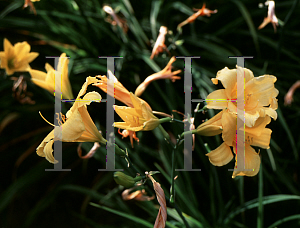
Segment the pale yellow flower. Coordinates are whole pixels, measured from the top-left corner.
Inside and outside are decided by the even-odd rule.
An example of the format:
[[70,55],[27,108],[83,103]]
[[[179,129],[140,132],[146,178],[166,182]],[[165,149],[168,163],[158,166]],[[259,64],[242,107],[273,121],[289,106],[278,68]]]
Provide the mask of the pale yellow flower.
[[[219,79],[223,85],[225,89],[220,89],[213,92],[208,95],[206,100],[207,104],[207,108],[214,109],[223,109],[227,108],[233,113],[237,114],[240,119],[245,120],[245,125],[252,128],[255,124],[256,120],[260,117],[269,116],[276,120],[277,116],[276,110],[278,106],[276,98],[279,92],[274,86],[274,84],[277,80],[275,76],[269,75],[265,75],[257,77],[254,77],[253,73],[248,69],[237,66],[237,69],[231,69],[231,70],[226,67],[218,72],[216,78],[212,80],[214,84],[217,84]],[[237,94],[237,75],[244,75],[245,88],[242,90],[243,94]],[[237,96],[244,97],[244,105],[245,111],[237,108]],[[237,71],[241,71],[241,74],[237,74]]]
[[61,88],[62,96],[65,99],[74,99],[73,92],[72,94],[72,89],[68,76],[68,67],[69,59],[67,58],[65,53],[62,53],[59,59],[59,62],[57,67],[57,71],[50,65],[46,62],[45,68],[47,72],[47,73],[41,71],[35,70],[31,70],[29,71],[31,75],[32,79],[31,78],[32,82],[44,89],[49,91],[50,93],[54,94],[55,89],[55,81],[56,73],[61,72],[61,85],[60,85],[56,83],[56,87],[57,86]]
[[133,109],[132,107],[118,106],[114,105],[114,108],[116,112],[125,122],[116,122],[114,123],[114,127],[125,129],[131,131],[147,131],[152,130],[157,127],[160,123],[159,124],[159,119],[153,115],[151,109],[146,105],[144,101],[135,96],[134,94],[130,93],[131,100],[133,105]]
[[[91,118],[87,110],[87,106],[93,101],[100,102],[101,100],[101,95],[94,91],[86,94],[85,95],[88,85],[97,82],[97,79],[93,77],[87,77],[86,80],[81,89],[74,104],[66,114],[66,120],[59,126],[55,126],[55,128],[61,128],[61,135],[54,135],[54,130],[51,131],[37,148],[37,153],[39,156],[46,157],[47,160],[52,163],[57,163],[53,156],[53,151],[52,146],[55,140],[59,140],[65,142],[99,142],[106,145],[106,141],[99,132],[97,128]],[[83,99],[81,97],[84,95]]]
[[[197,134],[208,136],[216,135],[222,133],[222,137],[224,141],[219,147],[207,154],[211,163],[216,166],[222,166],[227,164],[233,159],[233,155],[230,147],[233,147],[234,154],[236,154],[237,138],[236,126],[237,120],[237,114],[232,113],[227,109],[222,111],[215,116],[209,120],[200,125],[197,129]],[[260,166],[261,161],[259,155],[251,146],[257,146],[265,149],[269,148],[269,145],[272,131],[265,126],[270,123],[271,119],[268,115],[264,117],[259,117],[253,127],[246,127],[237,130],[240,131],[245,132],[245,152],[244,150],[245,165],[244,169],[249,171],[234,171],[232,177],[241,176],[254,176],[258,173]],[[237,142],[240,143],[244,142]]]
[[181,70],[173,71],[172,73],[172,64],[176,61],[176,57],[172,57],[166,67],[162,70],[147,77],[137,88],[135,92],[135,95],[139,97],[139,96],[143,95],[142,94],[150,83],[153,81],[161,79],[169,79],[173,81],[171,82],[176,82],[174,81],[182,78],[176,75],[181,72]]
[[31,69],[29,65],[29,63],[33,61],[39,54],[35,52],[30,53],[30,49],[31,49],[30,45],[26,42],[25,41],[21,43],[19,42],[12,46],[12,45],[5,37],[3,47],[4,45],[4,51],[0,53],[1,68],[5,68],[7,75],[11,75],[15,72],[23,72],[28,71]]

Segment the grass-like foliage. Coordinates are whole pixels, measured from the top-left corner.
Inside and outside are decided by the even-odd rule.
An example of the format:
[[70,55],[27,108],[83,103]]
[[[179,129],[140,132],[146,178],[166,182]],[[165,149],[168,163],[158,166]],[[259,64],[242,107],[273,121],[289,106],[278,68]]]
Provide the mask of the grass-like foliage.
[[[133,140],[134,149],[128,137],[123,139],[115,127],[115,144],[128,153],[125,157],[115,155],[115,169],[122,169],[134,185],[137,172],[143,183],[135,188],[142,200],[123,200],[124,186],[116,184],[113,171],[97,171],[106,168],[106,146],[102,144],[89,159],[81,159],[78,153],[87,154],[93,146],[93,142],[63,142],[62,167],[72,171],[44,171],[55,166],[36,154],[36,149],[53,128],[42,119],[39,112],[50,122],[54,121],[54,95],[33,83],[29,72],[16,72],[12,75],[7,75],[5,69],[0,69],[0,227],[141,227],[153,227],[157,218],[165,221],[163,197],[166,201],[167,214],[166,227],[178,228],[189,227],[298,227],[300,223],[300,168],[299,164],[300,136],[300,92],[296,90],[292,102],[289,106],[284,105],[284,98],[291,86],[300,79],[300,6],[298,0],[276,1],[275,11],[279,24],[275,33],[271,22],[260,30],[258,28],[267,16],[268,7],[263,2],[250,0],[206,1],[206,7],[217,12],[199,17],[192,23],[188,23],[177,30],[177,26],[194,13],[193,8],[201,9],[204,2],[192,0],[182,1],[94,0],[41,0],[33,3],[36,15],[30,6],[23,9],[24,0],[1,0],[0,5],[0,51],[5,50],[2,45],[5,38],[13,44],[25,41],[31,46],[31,52],[38,52],[39,56],[30,63],[30,68],[45,72],[45,63],[55,66],[53,57],[65,53],[69,58],[68,70],[69,78],[75,99],[87,76],[107,75],[107,62],[105,56],[123,57],[115,59],[115,75],[128,91],[134,93],[136,89],[147,77],[165,68],[172,56],[202,57],[192,59],[192,99],[205,99],[211,92],[223,88],[221,84],[214,85],[211,80],[224,67],[235,68],[237,63],[233,56],[245,56],[252,57],[245,60],[245,67],[252,70],[256,77],[267,74],[276,76],[275,88],[279,91],[278,99],[277,120],[267,125],[272,131],[269,149],[260,149],[261,164],[259,173],[253,177],[239,176],[232,180],[233,160],[223,167],[214,167],[205,155],[216,148],[223,142],[220,135],[209,137],[195,135],[195,149],[192,154],[193,168],[202,171],[175,171],[184,167],[184,144],[180,136],[184,130],[183,116],[178,112],[185,113],[185,69],[184,59],[176,58],[172,71],[181,70],[179,80],[153,80],[140,96],[153,110],[172,115],[177,121],[163,123],[164,131],[158,128],[136,132],[139,143]],[[107,107],[105,102],[93,102],[88,107],[89,114],[104,138],[108,139],[106,132]],[[192,114],[196,128],[219,111],[210,109],[205,111],[194,112],[197,106],[199,111],[207,104],[192,102]],[[162,52],[150,59],[161,26],[168,27]],[[86,92],[97,91],[105,100],[108,95],[95,86],[89,86]],[[112,8],[119,21],[102,9],[106,4]],[[62,107],[63,115],[71,108],[72,103],[63,102]],[[122,122],[121,118],[115,113],[115,122]],[[116,99],[116,106],[125,105]],[[145,171],[160,171],[149,174]],[[259,3],[263,3],[263,8],[258,7]]]

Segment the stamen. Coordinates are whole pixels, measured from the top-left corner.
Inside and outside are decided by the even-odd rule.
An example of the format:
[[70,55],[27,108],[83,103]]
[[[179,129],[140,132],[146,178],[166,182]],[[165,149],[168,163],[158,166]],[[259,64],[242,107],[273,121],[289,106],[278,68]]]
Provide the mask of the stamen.
[[40,116],[50,125],[54,127],[56,126],[54,125],[45,119],[42,115],[40,111],[39,112]]

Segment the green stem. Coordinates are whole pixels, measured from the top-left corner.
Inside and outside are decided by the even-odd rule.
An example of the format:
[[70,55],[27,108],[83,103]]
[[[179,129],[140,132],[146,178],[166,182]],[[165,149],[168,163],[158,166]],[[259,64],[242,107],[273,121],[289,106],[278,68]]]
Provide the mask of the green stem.
[[136,172],[137,173],[141,174],[143,172],[141,172],[134,166],[129,157],[126,153],[125,156],[125,157],[129,164],[129,166],[131,166]]

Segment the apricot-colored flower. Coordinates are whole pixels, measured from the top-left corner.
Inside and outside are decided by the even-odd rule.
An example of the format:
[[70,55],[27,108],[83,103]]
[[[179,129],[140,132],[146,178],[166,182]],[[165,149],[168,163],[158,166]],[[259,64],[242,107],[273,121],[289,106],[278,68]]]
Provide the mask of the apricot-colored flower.
[[[217,77],[212,80],[214,84],[217,84],[219,79],[223,85],[225,89],[220,89],[213,92],[208,95],[206,100],[207,104],[207,108],[216,109],[223,109],[228,108],[233,113],[237,114],[240,119],[245,120],[245,125],[252,128],[259,117],[269,116],[276,120],[277,116],[276,110],[278,106],[276,97],[279,92],[274,86],[274,84],[277,80],[275,76],[269,75],[265,75],[257,77],[254,77],[252,72],[248,69],[237,66],[237,69],[229,69],[226,67],[217,73]],[[242,76],[245,84],[241,94],[237,94],[237,76]],[[237,97],[244,97],[244,107],[245,111],[237,108]]]
[[278,20],[275,14],[275,2],[273,1],[267,1],[266,0],[265,5],[268,5],[268,13],[267,17],[265,17],[263,22],[262,23],[258,28],[259,29],[260,29],[264,28],[267,24],[272,23],[274,30],[275,33],[276,31],[276,26],[278,26]]
[[143,95],[142,94],[150,83],[153,81],[161,79],[170,79],[173,83],[176,79],[177,80],[182,78],[178,76],[175,76],[181,72],[181,70],[173,71],[172,73],[172,64],[176,61],[176,57],[172,57],[166,67],[162,70],[147,77],[137,88],[135,92],[135,95],[139,97],[139,96]]
[[201,9],[194,9],[194,11],[198,11],[192,15],[184,21],[180,23],[177,27],[177,31],[178,30],[183,26],[189,23],[191,23],[195,21],[199,16],[211,16],[211,14],[213,14],[217,13],[217,10],[210,10],[206,8],[206,4],[204,3]]
[[165,50],[167,50],[167,48],[165,44],[165,36],[167,33],[167,27],[163,26],[160,27],[160,28],[158,37],[153,48],[152,53],[150,57],[150,59],[153,59],[154,56],[158,56],[157,55]]
[[5,37],[3,47],[4,45],[4,51],[0,53],[1,64],[1,68],[5,68],[7,75],[11,75],[15,72],[21,72],[28,71],[31,69],[29,65],[29,63],[33,61],[39,54],[35,52],[30,53],[30,49],[31,49],[30,45],[26,42],[25,41],[21,43],[19,42],[12,46],[12,45]]
[[131,131],[147,131],[152,130],[157,127],[160,123],[159,124],[159,119],[153,115],[151,109],[146,105],[144,101],[135,96],[134,94],[130,93],[131,100],[133,105],[133,109],[132,107],[118,106],[114,105],[114,108],[117,114],[121,117],[124,122],[116,122],[114,123],[114,127],[125,129]]
[[[47,63],[46,62],[45,68],[47,72],[47,73],[41,71],[35,70],[31,70],[29,71],[31,75],[32,79],[31,78],[32,82],[53,94],[54,94],[55,90],[55,86],[56,86],[62,87],[61,88],[62,96],[65,99],[74,99],[73,92],[72,94],[72,89],[68,76],[68,67],[69,59],[67,58],[65,53],[62,53],[59,59],[59,62],[57,67],[57,71],[54,70],[52,66]],[[55,85],[55,81],[56,73],[60,73],[59,72],[61,73],[61,86],[57,83]]]
[[[243,144],[244,142],[237,142],[237,137],[238,131],[245,132],[245,143],[244,152],[245,165],[244,169],[249,171],[234,171],[232,177],[241,176],[254,176],[258,173],[260,166],[260,159],[259,154],[250,146],[257,146],[265,149],[269,148],[270,139],[272,131],[265,126],[270,123],[271,119],[269,116],[259,117],[254,126],[252,127],[247,127],[236,130],[237,114],[232,113],[227,109],[222,111],[215,116],[209,120],[200,125],[197,129],[197,133],[201,135],[210,136],[220,134],[220,129],[222,133],[222,137],[224,141],[219,147],[207,154],[211,163],[216,166],[222,166],[228,164],[232,160],[233,156],[232,152],[230,147],[232,147],[235,154],[237,153],[236,146],[237,148],[237,143]],[[206,133],[210,132],[210,134]]]
[[[59,136],[54,134],[59,131],[52,130],[37,148],[37,153],[39,156],[46,157],[47,160],[52,163],[57,163],[53,156],[53,151],[52,146],[55,140],[59,140],[65,142],[99,142],[106,145],[106,141],[99,132],[97,128],[91,118],[87,110],[87,106],[93,101],[100,102],[101,100],[101,95],[94,91],[86,94],[85,95],[88,85],[97,82],[97,79],[93,77],[87,77],[86,80],[78,94],[77,98],[73,105],[70,109],[66,114],[66,119],[59,126],[55,126],[55,128],[61,128]],[[81,98],[84,94],[85,96]]]

